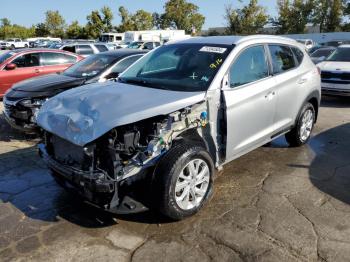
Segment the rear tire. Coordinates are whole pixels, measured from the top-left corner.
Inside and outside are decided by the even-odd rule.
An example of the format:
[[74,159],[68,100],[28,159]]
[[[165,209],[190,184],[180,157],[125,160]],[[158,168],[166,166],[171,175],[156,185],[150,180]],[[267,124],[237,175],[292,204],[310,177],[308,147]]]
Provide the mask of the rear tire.
[[290,146],[294,147],[298,147],[303,145],[307,143],[309,140],[311,136],[315,121],[316,117],[315,113],[315,109],[311,103],[306,103],[302,109],[298,119],[294,128],[289,132],[285,135],[285,137]]
[[159,212],[173,220],[180,220],[193,215],[199,211],[211,196],[212,192],[212,181],[214,170],[214,164],[208,152],[201,147],[196,145],[180,144],[170,150],[160,161],[156,169],[154,182],[155,202],[158,204]]

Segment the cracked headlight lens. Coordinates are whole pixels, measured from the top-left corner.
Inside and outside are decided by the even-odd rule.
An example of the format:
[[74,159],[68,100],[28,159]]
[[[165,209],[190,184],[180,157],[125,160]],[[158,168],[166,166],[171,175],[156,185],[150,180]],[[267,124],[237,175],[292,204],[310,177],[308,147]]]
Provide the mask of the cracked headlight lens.
[[43,105],[43,104],[47,99],[43,100],[45,99],[25,99],[21,101],[20,100],[19,104],[26,107],[39,107]]

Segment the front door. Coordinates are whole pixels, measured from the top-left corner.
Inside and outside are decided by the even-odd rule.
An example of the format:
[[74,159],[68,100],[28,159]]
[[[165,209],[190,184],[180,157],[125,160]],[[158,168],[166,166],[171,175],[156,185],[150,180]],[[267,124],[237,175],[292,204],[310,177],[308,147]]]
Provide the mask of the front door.
[[0,70],[0,94],[4,94],[12,85],[23,80],[40,75],[41,70],[40,65],[40,57],[39,53],[29,53],[31,54],[26,54],[18,56],[14,60],[9,63],[15,63],[17,67],[16,69],[7,71],[6,69]]
[[226,145],[226,159],[231,160],[255,148],[270,139],[271,135],[274,131],[273,121],[274,117],[277,98],[275,88],[276,86],[274,78],[270,75],[266,49],[264,45],[256,45],[243,50],[234,62],[230,69],[229,76],[229,84],[223,88],[223,94],[225,102],[227,134]]

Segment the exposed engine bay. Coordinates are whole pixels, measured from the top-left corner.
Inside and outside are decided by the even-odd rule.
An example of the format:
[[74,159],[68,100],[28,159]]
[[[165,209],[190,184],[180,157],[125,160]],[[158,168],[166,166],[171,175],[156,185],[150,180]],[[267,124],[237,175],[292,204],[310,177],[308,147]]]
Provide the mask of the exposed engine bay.
[[72,172],[71,181],[72,183],[81,187],[84,195],[88,197],[90,201],[107,209],[112,209],[121,204],[120,203],[122,188],[131,184],[147,175],[149,170],[153,168],[161,157],[164,154],[171,148],[176,139],[186,130],[195,129],[200,135],[203,129],[208,124],[207,107],[206,103],[203,102],[167,115],[158,116],[143,120],[138,122],[117,127],[111,130],[106,134],[94,141],[82,147],[74,144],[57,136],[47,132],[45,136],[45,149],[47,157],[51,158],[51,163],[48,161],[50,168],[60,174],[64,173],[68,175]]

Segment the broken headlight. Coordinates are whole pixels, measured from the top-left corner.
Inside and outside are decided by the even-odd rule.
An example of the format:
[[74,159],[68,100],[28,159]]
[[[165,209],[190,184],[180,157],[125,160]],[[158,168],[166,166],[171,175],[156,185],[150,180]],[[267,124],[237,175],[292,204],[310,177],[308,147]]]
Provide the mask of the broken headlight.
[[19,102],[19,104],[25,107],[40,107],[48,100],[46,99],[24,99]]

